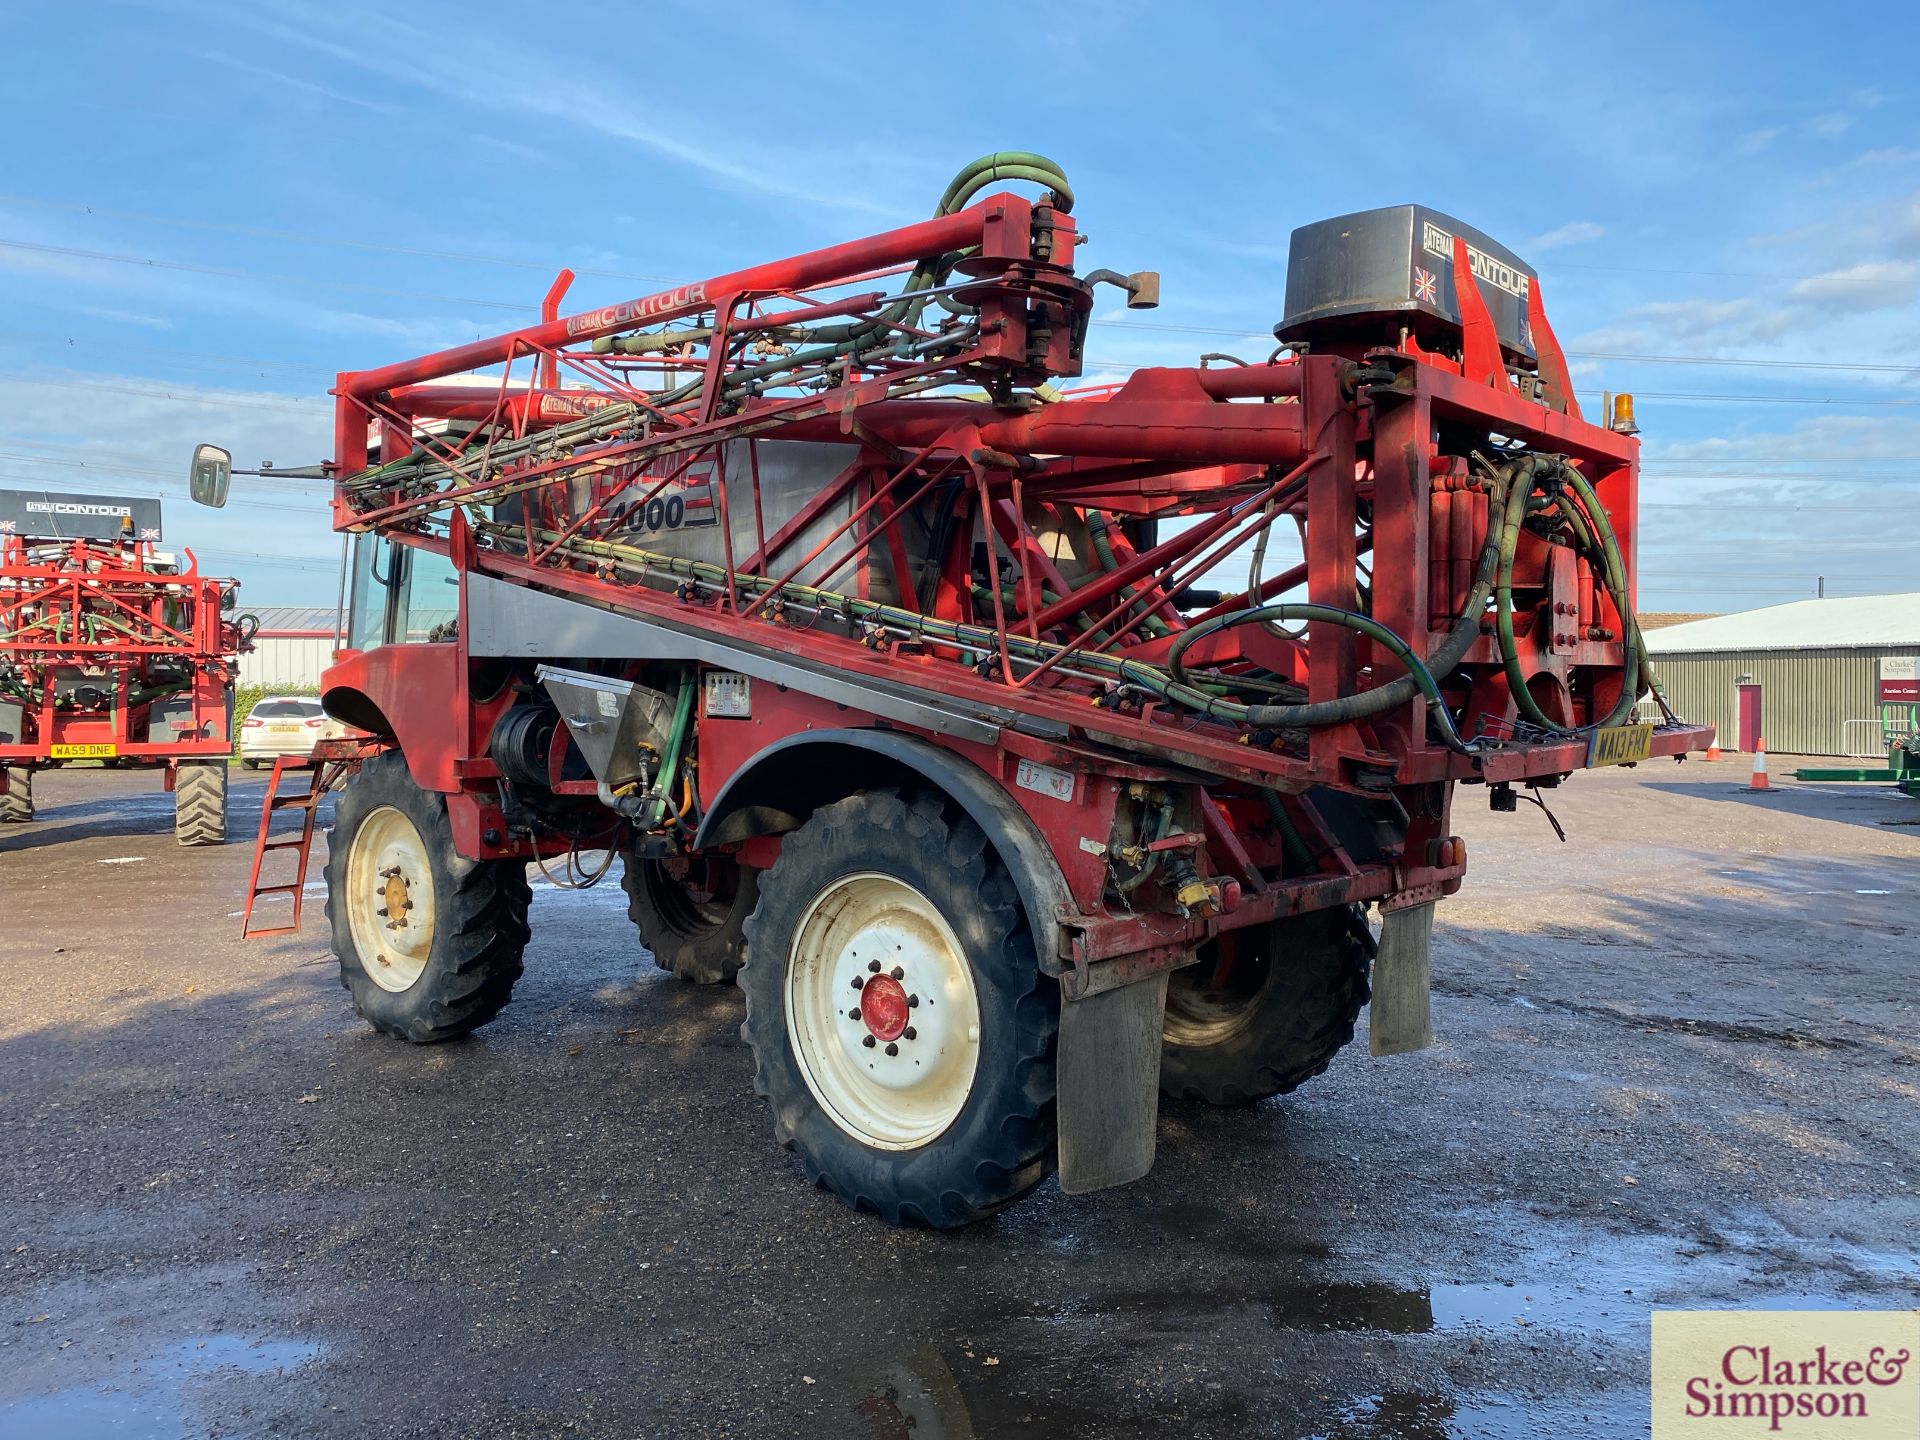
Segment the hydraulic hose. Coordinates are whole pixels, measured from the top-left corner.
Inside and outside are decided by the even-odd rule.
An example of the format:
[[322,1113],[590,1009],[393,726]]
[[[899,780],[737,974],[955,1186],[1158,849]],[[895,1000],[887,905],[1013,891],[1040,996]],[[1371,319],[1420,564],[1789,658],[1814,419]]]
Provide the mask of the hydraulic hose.
[[[1422,667],[1429,679],[1452,672],[1479,636],[1482,619],[1495,579],[1503,529],[1509,517],[1517,528],[1515,496],[1523,502],[1531,481],[1533,457],[1524,457],[1518,463],[1491,473],[1490,521],[1467,600],[1452,631]],[[1346,723],[1381,713],[1427,692],[1410,667],[1407,674],[1374,688],[1337,699],[1292,706],[1256,707],[1265,710],[1287,712],[1284,718],[1259,718],[1249,723],[1301,728]],[[1191,683],[1181,659],[1193,644],[1211,634],[1235,626],[1286,618],[1287,605],[1232,612],[1186,631],[1169,650],[1166,665],[1177,682]],[[1330,615],[1300,618],[1329,618],[1352,613],[1332,607],[1319,606]],[[1403,641],[1379,626],[1400,650],[1412,654]],[[1443,731],[1456,735],[1449,717],[1443,720]],[[1437,698],[1437,686],[1428,698]],[[1436,707],[1445,715],[1444,703]]]
[[1622,621],[1626,662],[1622,693],[1608,724],[1618,723],[1637,701],[1641,688],[1651,692],[1666,713],[1665,699],[1652,665],[1636,615],[1629,602],[1626,567],[1604,507],[1587,479],[1570,465],[1563,472],[1599,540],[1606,563],[1606,582]]
[[687,734],[691,724],[697,685],[692,676],[683,679],[678,696],[675,713],[660,766],[652,786],[654,797],[648,807],[643,828],[654,829],[660,824],[671,801],[672,789],[684,751]]
[[[1234,625],[1275,621],[1332,623],[1354,631],[1383,647],[1407,669],[1404,679],[1429,701],[1431,714],[1448,748],[1463,754],[1475,753],[1459,735],[1432,671],[1397,634],[1371,617],[1336,607],[1313,603],[1292,603],[1266,606],[1221,617],[1185,633],[1170,650],[1168,660],[1171,669],[1180,653],[1201,636]],[[1307,728],[1340,722],[1379,712],[1380,706],[1355,713],[1355,703],[1369,701],[1387,686],[1330,701],[1274,705],[1260,704],[1230,707],[1245,724],[1283,728]]]

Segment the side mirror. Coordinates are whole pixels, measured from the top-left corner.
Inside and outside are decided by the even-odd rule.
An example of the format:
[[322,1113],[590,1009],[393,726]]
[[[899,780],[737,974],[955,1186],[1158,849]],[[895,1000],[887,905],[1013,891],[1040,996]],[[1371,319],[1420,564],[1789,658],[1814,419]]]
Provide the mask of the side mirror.
[[232,472],[231,453],[212,444],[200,444],[195,449],[190,470],[189,481],[190,496],[195,503],[215,508],[223,507],[226,503]]

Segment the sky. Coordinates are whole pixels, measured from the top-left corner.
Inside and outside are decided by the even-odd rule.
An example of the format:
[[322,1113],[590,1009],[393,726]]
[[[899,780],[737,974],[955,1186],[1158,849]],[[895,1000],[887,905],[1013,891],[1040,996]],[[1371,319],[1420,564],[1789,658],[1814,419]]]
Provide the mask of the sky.
[[1082,266],[1162,272],[1157,312],[1098,311],[1088,375],[1261,347],[1281,313],[1287,239],[1295,225],[1379,205],[1424,202],[1480,228],[1531,262],[1590,414],[1603,390],[1634,392],[1643,441],[1641,609],[1722,612],[1812,596],[1920,590],[1920,9],[1607,3],[1497,9],[1101,3],[607,5],[152,3],[15,0],[0,23],[9,63],[0,79],[0,485],[167,497],[167,542],[242,580],[244,604],[332,604],[338,551],[318,483],[240,479],[225,512],[192,508],[183,494],[189,451],[203,439],[233,450],[237,463],[313,464],[329,452],[332,377],[526,324],[559,266],[577,270],[572,311],[922,219],[959,166],[994,149],[1035,149],[1059,161],[1077,189]]

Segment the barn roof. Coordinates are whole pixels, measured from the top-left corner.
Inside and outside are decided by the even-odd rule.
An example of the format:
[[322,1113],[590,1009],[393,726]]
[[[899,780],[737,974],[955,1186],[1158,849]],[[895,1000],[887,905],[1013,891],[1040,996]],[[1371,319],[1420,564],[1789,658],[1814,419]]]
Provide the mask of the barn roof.
[[301,631],[316,631],[331,635],[334,631],[336,612],[333,606],[242,606],[241,611],[257,616],[262,632]]
[[1804,600],[1670,626],[1646,634],[1647,649],[1653,654],[1843,648],[1870,649],[1904,648],[1920,654],[1920,592]]

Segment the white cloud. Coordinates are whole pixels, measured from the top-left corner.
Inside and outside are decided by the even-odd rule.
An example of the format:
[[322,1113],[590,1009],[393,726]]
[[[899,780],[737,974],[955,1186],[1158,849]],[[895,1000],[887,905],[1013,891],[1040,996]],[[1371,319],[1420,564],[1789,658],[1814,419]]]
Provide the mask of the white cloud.
[[79,313],[117,324],[126,324],[150,329],[171,330],[175,328],[174,322],[166,317],[117,308],[88,306],[74,306]]
[[1890,146],[1865,151],[1846,163],[1845,168],[1896,168],[1920,161],[1920,149],[1897,146]]
[[1601,239],[1606,232],[1604,227],[1594,221],[1576,220],[1562,225],[1527,242],[1527,249],[1533,252],[1541,252],[1566,246],[1586,243]]
[[1864,262],[1803,279],[1789,287],[1789,299],[1824,311],[1856,313],[1905,307],[1913,303],[1920,292],[1920,263],[1903,260]]
[[[842,163],[857,146],[834,143],[828,150],[800,155],[766,142],[722,135],[708,125],[690,124],[673,131],[645,121],[646,111],[618,104],[582,103],[582,96],[615,96],[627,89],[625,74],[578,59],[558,68],[504,34],[468,33],[462,28],[422,29],[381,10],[321,11],[302,6],[256,4],[222,13],[225,20],[244,24],[278,41],[318,52],[342,64],[499,114],[502,106],[552,122],[590,130],[699,170],[723,186],[782,199],[897,218],[894,208],[874,202],[866,190],[820,183],[821,161],[828,153]],[[511,52],[514,64],[502,68],[500,55]],[[332,37],[323,32],[329,19],[336,25]]]
[[1831,139],[1837,138],[1853,127],[1854,119],[1850,114],[1836,111],[1815,116],[1806,123],[1809,132],[1820,138]]
[[1739,153],[1745,155],[1756,155],[1767,149],[1784,132],[1778,127],[1758,129],[1745,133],[1737,140],[1734,148]]
[[341,103],[380,113],[398,113],[398,108],[390,104],[366,99],[324,86],[307,79],[290,75],[255,62],[241,60],[216,51],[203,53],[199,58],[231,69],[267,83],[269,87],[297,90]]
[[1649,321],[1667,336],[1697,346],[1739,346],[1776,340],[1793,327],[1796,318],[1780,307],[1768,306],[1749,298],[1726,300],[1693,299],[1649,303],[1630,312],[1630,318]]

